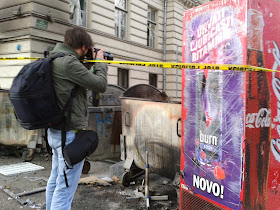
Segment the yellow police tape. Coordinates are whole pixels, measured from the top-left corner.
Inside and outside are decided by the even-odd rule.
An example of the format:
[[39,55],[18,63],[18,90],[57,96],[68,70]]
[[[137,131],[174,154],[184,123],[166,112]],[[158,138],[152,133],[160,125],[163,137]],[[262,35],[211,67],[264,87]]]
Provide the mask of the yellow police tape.
[[[81,60],[84,62],[100,62],[112,64],[130,65],[134,66],[149,67],[169,68],[184,69],[202,69],[223,70],[244,71],[255,71],[276,72],[280,72],[280,71],[259,67],[252,66],[248,65],[244,65],[222,64],[214,64],[192,63],[179,63],[157,62],[145,62],[125,61],[121,61],[90,60]],[[0,57],[0,60],[34,60],[41,59],[38,57],[33,57],[35,58],[27,57]]]

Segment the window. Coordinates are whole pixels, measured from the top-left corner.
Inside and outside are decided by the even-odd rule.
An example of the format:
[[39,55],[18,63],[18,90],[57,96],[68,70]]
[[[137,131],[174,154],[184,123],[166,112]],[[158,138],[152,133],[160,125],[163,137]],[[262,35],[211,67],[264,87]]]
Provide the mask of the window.
[[81,12],[80,10],[81,14],[82,22],[82,26],[86,27],[86,7],[87,9],[86,5],[86,1],[88,0],[80,0]]
[[155,37],[156,21],[156,11],[154,9],[150,8],[148,8],[147,21],[147,46],[152,47],[156,46],[155,45]]
[[120,86],[126,89],[129,87],[129,71],[125,69],[118,69],[118,86]]
[[157,75],[155,74],[149,74],[149,84],[155,87],[157,87]]
[[115,36],[120,38],[122,39],[126,39],[126,27],[127,9],[127,0],[115,0]]
[[86,27],[86,16],[87,0],[70,0],[70,22],[75,25],[80,26]]

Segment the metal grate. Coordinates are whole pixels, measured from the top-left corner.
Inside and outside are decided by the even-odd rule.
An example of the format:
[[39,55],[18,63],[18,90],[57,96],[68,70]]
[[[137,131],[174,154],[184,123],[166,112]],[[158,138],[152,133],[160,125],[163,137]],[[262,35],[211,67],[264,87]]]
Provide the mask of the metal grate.
[[14,164],[0,166],[0,174],[2,174],[6,176],[19,174],[22,173],[34,171],[41,170],[45,169],[44,168],[44,167],[27,162],[22,163]]
[[180,202],[180,210],[220,210],[222,209],[209,202],[190,193],[183,189],[180,189],[181,193]]

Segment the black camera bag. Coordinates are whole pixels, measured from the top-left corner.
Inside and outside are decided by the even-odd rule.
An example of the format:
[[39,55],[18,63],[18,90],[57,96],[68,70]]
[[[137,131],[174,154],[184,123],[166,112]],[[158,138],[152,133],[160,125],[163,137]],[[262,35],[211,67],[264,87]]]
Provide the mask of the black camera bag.
[[[98,145],[98,137],[97,133],[91,130],[79,130],[75,138],[70,144],[66,146],[66,132],[71,119],[72,105],[73,101],[72,99],[75,97],[78,86],[76,86],[71,93],[71,99],[69,102],[69,105],[67,105],[68,111],[67,109],[68,113],[67,117],[64,117],[63,124],[63,128],[61,131],[61,142],[62,152],[65,164],[67,168],[68,169],[72,169],[74,165],[80,162],[95,151]],[[64,168],[64,172],[63,170],[65,181],[66,187],[69,187],[66,172]]]
[[98,145],[98,137],[97,133],[91,130],[79,130],[74,140],[68,145],[63,148],[63,152],[64,158],[68,166],[72,167],[76,164],[83,160],[86,157],[91,155],[96,149]]

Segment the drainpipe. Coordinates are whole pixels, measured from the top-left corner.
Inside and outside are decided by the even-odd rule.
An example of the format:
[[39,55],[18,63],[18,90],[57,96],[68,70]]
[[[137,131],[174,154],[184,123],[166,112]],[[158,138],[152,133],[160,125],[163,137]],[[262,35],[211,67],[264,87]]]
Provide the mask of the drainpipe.
[[[176,98],[178,98],[178,68],[176,68]],[[177,44],[176,55],[176,62],[178,62],[178,52],[179,54],[178,50],[178,46]]]
[[[163,61],[166,62],[166,30],[167,14],[167,0],[164,0],[164,25],[163,40]],[[166,93],[166,70],[167,69],[163,68],[163,90],[162,92]]]

